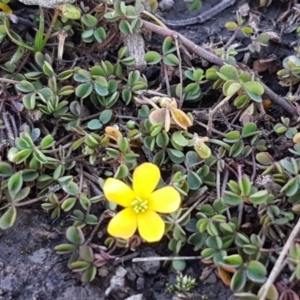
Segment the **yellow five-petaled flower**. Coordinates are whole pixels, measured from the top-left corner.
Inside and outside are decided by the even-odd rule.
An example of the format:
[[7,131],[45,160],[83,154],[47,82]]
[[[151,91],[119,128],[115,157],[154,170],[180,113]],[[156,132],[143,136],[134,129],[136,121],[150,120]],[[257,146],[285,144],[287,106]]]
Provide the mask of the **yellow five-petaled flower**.
[[163,237],[165,230],[165,224],[158,213],[171,213],[175,211],[180,207],[181,199],[179,192],[174,187],[168,186],[155,190],[159,182],[161,174],[159,168],[155,165],[151,163],[143,163],[134,170],[133,175],[133,186],[131,188],[120,180],[113,178],[108,178],[105,182],[103,189],[105,195],[108,201],[114,202],[119,205],[125,207],[110,220],[108,227],[108,233],[113,236],[119,238],[127,239],[133,236],[137,229],[141,237],[148,242],[154,242],[158,241]]

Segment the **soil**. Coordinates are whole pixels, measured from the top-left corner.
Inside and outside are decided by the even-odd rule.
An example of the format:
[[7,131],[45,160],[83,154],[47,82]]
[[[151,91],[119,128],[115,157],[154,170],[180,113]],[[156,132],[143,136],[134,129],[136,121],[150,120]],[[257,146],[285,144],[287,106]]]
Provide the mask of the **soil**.
[[[133,264],[129,261],[121,265],[116,266],[112,264],[107,266],[107,273],[100,276],[90,284],[81,284],[79,275],[70,271],[67,266],[67,257],[57,255],[53,250],[54,246],[66,242],[64,234],[63,222],[67,222],[67,216],[63,216],[61,220],[53,222],[48,216],[39,209],[19,209],[17,221],[13,228],[0,232],[0,299],[7,300],[12,299],[19,300],[78,299],[82,300],[95,299],[105,299],[105,292],[111,284],[111,278],[118,272],[126,272],[125,279],[125,286],[114,290],[109,295],[108,299],[134,299],[129,297],[133,295],[141,295],[135,299],[157,300],[170,299],[175,299],[174,295],[165,293],[166,285],[174,283],[175,279],[175,273],[164,270],[160,264],[152,261],[143,264],[139,263]],[[203,44],[211,42],[217,42],[221,39],[227,39],[232,35],[224,27],[225,21],[232,21],[234,17],[233,11],[246,1],[237,1],[236,5],[229,8],[215,18],[202,25],[189,26],[183,29],[179,27],[178,31],[186,36],[197,44]],[[184,274],[191,275],[197,279],[197,287],[183,299],[201,299],[203,295],[212,300],[223,300],[232,298],[229,288],[224,286],[213,272],[205,279],[200,278],[206,266],[197,260],[188,263]],[[295,34],[283,34],[280,46],[274,43],[260,53],[259,58],[266,58],[275,53],[279,65],[282,58],[291,53],[294,41],[296,41]],[[264,16],[260,25],[261,30],[269,30],[280,31],[280,25],[272,23],[272,18],[276,19],[287,7],[286,3],[274,0],[272,5],[265,9],[259,9]],[[188,4],[182,0],[176,0],[173,8],[163,16],[167,19],[183,19],[197,15],[197,12],[188,12],[186,8]],[[262,74],[265,82],[278,94],[285,95],[287,90],[279,86],[274,75]],[[155,251],[148,248],[141,250],[141,256],[169,255],[161,250],[154,247]],[[203,11],[208,9],[218,2],[218,0],[203,0]],[[249,40],[238,36],[237,41],[246,46]],[[191,249],[187,248],[184,255],[196,255]],[[251,7],[255,6],[257,2],[251,1]],[[252,62],[257,58],[252,56]],[[279,109],[278,115],[283,114]],[[238,56],[242,59],[243,55]]]

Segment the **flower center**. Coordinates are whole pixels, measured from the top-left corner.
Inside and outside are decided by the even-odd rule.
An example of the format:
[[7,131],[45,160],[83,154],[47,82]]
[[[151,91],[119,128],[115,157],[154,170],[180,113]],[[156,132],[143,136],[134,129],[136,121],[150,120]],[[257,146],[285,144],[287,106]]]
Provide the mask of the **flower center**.
[[132,206],[134,211],[138,214],[138,213],[142,213],[146,211],[148,208],[148,200],[144,200],[139,198],[140,197],[135,197],[137,198],[133,201],[131,203]]

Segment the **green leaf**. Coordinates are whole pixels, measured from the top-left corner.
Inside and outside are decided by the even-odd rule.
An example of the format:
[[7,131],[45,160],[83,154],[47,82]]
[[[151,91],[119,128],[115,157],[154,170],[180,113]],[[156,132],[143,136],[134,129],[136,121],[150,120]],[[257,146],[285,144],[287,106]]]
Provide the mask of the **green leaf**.
[[48,162],[48,159],[40,150],[36,149],[35,150],[33,153],[34,158],[42,164],[44,164]]
[[223,243],[222,244],[222,239],[218,236],[209,236],[206,241],[206,245],[210,248],[217,249],[222,249]]
[[224,264],[232,267],[237,268],[243,265],[243,261],[242,257],[238,254],[234,254],[234,255],[227,256],[223,258],[223,260]]
[[241,179],[239,181],[239,187],[241,191],[241,196],[249,196],[251,191],[251,182],[248,176],[247,175],[243,175]]
[[183,162],[185,158],[185,157],[184,153],[178,150],[168,148],[167,151],[169,156],[173,163],[179,164]]
[[281,134],[287,131],[287,127],[280,123],[279,123],[274,126],[274,130],[277,134]]
[[202,183],[202,181],[198,174],[192,171],[188,173],[187,180],[189,187],[192,190],[197,190],[201,187]]
[[13,226],[15,222],[17,214],[16,208],[15,207],[11,207],[1,216],[0,221],[0,228],[4,230],[9,228]]
[[248,137],[253,135],[257,133],[257,127],[256,123],[252,122],[248,122],[248,123],[244,125],[242,132],[242,137]]
[[249,262],[246,269],[246,274],[249,279],[254,282],[263,284],[266,280],[267,271],[264,265],[262,263],[253,260]]
[[[234,296],[238,298],[236,299],[243,300],[259,300],[259,299],[255,294],[246,292],[243,292],[239,293],[235,293]],[[274,299],[271,300],[277,300],[278,298]],[[267,299],[269,299],[268,297]]]
[[132,32],[133,34],[132,29],[128,21],[126,20],[121,20],[121,22],[119,24],[119,28],[122,33],[126,35],[132,34]]
[[261,102],[261,96],[264,92],[264,88],[263,87],[259,82],[253,81],[249,81],[245,83],[244,84],[245,90],[249,97],[253,100],[257,102]]
[[145,54],[144,58],[147,63],[151,65],[156,64],[160,62],[162,58],[160,54],[158,52],[154,51],[149,51]]
[[183,271],[186,267],[186,262],[183,260],[173,260],[172,262],[172,266],[174,269],[174,270],[179,272]]
[[86,26],[90,27],[94,27],[96,26],[98,22],[97,18],[89,14],[88,14],[81,16],[81,20]]
[[30,169],[23,169],[21,172],[22,177],[24,182],[29,182],[34,180],[38,178],[39,174],[36,170]]
[[94,280],[97,274],[97,268],[93,266],[88,269],[84,271],[81,277],[81,281],[84,283],[90,282]]
[[35,88],[32,83],[31,83],[27,81],[23,80],[18,84],[16,84],[16,88],[20,91],[24,93],[33,92],[35,91]]
[[297,193],[297,192],[299,188],[299,183],[297,179],[298,178],[292,178],[284,185],[280,191],[281,192],[285,192],[285,194],[289,197],[290,197]]
[[14,173],[14,169],[13,168],[9,163],[1,161],[0,164],[0,176],[6,177],[10,176]]
[[218,74],[220,77],[222,79],[226,81],[229,80],[239,80],[238,72],[236,68],[233,66],[229,65],[225,65],[221,67],[218,73]]
[[80,258],[87,262],[92,263],[94,260],[93,251],[91,247],[84,245],[83,245],[79,247],[79,252]]
[[55,74],[53,69],[51,65],[46,61],[44,61],[43,70],[43,71],[48,77],[52,77]]
[[234,22],[226,22],[225,25],[226,29],[231,30],[235,30],[238,26],[238,24]]
[[178,59],[175,55],[171,53],[172,54],[169,54],[163,57],[163,61],[166,65],[171,66],[177,66],[179,64],[179,60]]
[[[267,300],[278,300],[279,298],[279,294],[277,289],[275,285],[273,283],[268,290],[266,297]],[[259,300],[261,295],[265,287],[265,285],[263,285],[258,292],[257,296],[258,296]]]
[[61,244],[59,245],[54,247],[54,251],[55,250],[57,254],[65,254],[70,253],[76,250],[76,246],[72,244]]
[[9,192],[16,194],[17,193],[21,190],[23,184],[23,180],[22,176],[19,172],[14,174],[9,178],[8,184],[8,188]]
[[99,121],[103,124],[107,124],[111,119],[113,114],[112,110],[107,109],[107,110],[102,111],[99,117]]
[[31,190],[31,188],[27,186],[27,187],[22,188],[19,192],[15,193],[10,193],[10,195],[12,199],[13,202],[18,202],[26,198],[29,194]]
[[225,191],[223,199],[223,202],[228,205],[233,206],[237,206],[243,203],[243,201],[242,197],[234,193],[229,191]]
[[266,203],[266,202],[268,198],[268,191],[266,190],[262,190],[260,191],[259,191],[251,195],[250,195],[249,199],[251,203],[256,204],[256,205]]
[[90,83],[83,83],[76,87],[75,92],[75,94],[78,98],[79,97],[83,99],[87,97],[92,93],[93,89],[93,85]]
[[267,152],[261,152],[257,154],[256,155],[256,160],[262,165],[267,166],[272,165],[272,164],[274,161],[272,156]]
[[269,41],[270,37],[268,33],[263,33],[261,34],[260,34],[258,38],[256,40],[257,42],[263,45],[267,45],[268,41]]
[[36,94],[34,93],[30,93],[25,95],[24,95],[22,99],[22,101],[26,109],[31,110],[33,110],[35,108],[36,104]]
[[233,276],[231,280],[230,287],[234,292],[237,292],[242,291],[246,283],[246,274],[243,269],[239,269]]
[[74,206],[76,202],[76,198],[74,197],[69,197],[71,198],[67,198],[66,201],[65,199],[61,206],[62,210],[64,210],[66,212],[70,211]]
[[216,250],[211,248],[207,248],[201,251],[201,257],[203,257],[203,259],[209,260],[213,257],[216,252]]
[[170,37],[166,37],[164,40],[162,47],[162,51],[164,55],[165,55],[174,51],[175,49],[176,51],[176,47],[173,47],[173,39]]
[[70,4],[66,3],[62,5],[62,9],[61,12],[62,16],[68,19],[75,20],[77,20],[81,18],[81,12],[80,8]]
[[73,196],[77,196],[79,192],[79,188],[77,184],[78,183],[76,183],[72,181],[66,184],[63,184],[62,187],[65,192]]
[[75,272],[83,272],[90,268],[91,264],[87,262],[79,260],[78,261],[72,262],[69,264],[71,269]]
[[104,126],[101,123],[98,119],[94,119],[90,121],[89,121],[87,125],[87,127],[91,130],[97,130],[102,128]]
[[225,142],[234,143],[238,141],[239,141],[240,137],[240,132],[236,130],[237,131],[232,131],[227,133],[226,135],[225,133],[225,138],[223,139]]
[[123,179],[128,176],[129,172],[128,167],[126,165],[122,164],[117,168],[117,169],[115,173],[114,178],[121,179]]
[[229,82],[231,83],[227,86],[226,90],[225,88],[228,81],[224,84],[223,89],[225,96],[227,96],[231,97],[237,93],[240,89],[241,88],[241,84],[237,82]]
[[68,240],[72,243],[76,245],[81,245],[83,244],[85,240],[84,235],[82,231],[79,227],[71,226],[70,228],[69,226],[66,232],[66,236]]
[[52,147],[52,145],[56,144],[55,143],[54,139],[50,134],[46,136],[45,136],[40,143],[41,150],[42,149],[46,149]]

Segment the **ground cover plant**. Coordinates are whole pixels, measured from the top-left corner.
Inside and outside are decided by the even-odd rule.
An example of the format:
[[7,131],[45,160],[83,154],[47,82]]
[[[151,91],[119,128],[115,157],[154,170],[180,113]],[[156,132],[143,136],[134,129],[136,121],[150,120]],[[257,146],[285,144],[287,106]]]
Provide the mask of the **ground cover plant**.
[[[24,210],[48,216],[52,224],[60,224],[61,237],[52,249],[59,256],[66,258],[65,264],[83,284],[91,284],[104,277],[110,278],[104,285],[106,298],[125,299],[135,294],[142,299],[156,299],[154,295],[128,288],[131,272],[119,266],[120,262],[141,278],[139,267],[143,262],[158,264],[153,274],[175,274],[174,280],[160,287],[163,297],[177,299],[210,299],[198,286],[212,273],[236,299],[299,299],[300,259],[299,229],[300,187],[299,85],[300,79],[299,8],[290,6],[280,19],[294,39],[291,49],[279,58],[269,55],[268,49],[281,46],[281,35],[274,30],[260,30],[262,14],[277,7],[275,1],[257,1],[235,4],[236,11],[222,23],[222,30],[228,34],[227,39],[198,46],[184,35],[167,27],[157,11],[157,2],[136,2],[108,1],[62,4],[52,9],[34,6],[27,18],[17,12],[29,8],[1,1],[0,30],[1,55],[0,84],[0,138],[1,153],[0,168],[0,231],[9,236]],[[187,272],[192,260],[201,271],[195,277]],[[184,4],[191,9],[201,10],[201,0]],[[139,255],[149,248],[151,254]],[[161,248],[159,256],[153,251]]]

